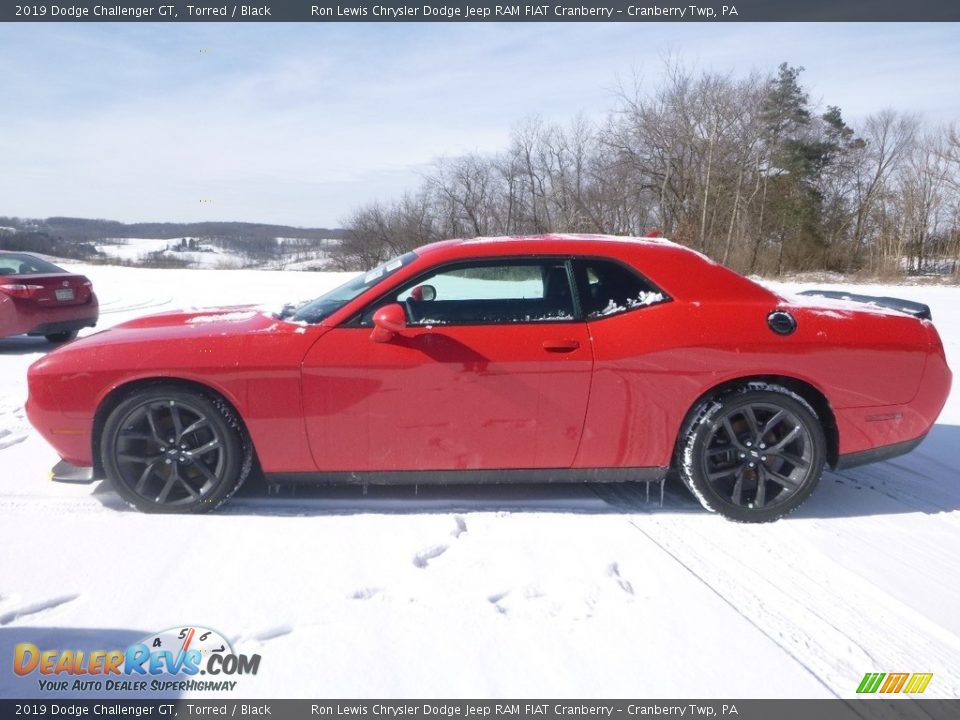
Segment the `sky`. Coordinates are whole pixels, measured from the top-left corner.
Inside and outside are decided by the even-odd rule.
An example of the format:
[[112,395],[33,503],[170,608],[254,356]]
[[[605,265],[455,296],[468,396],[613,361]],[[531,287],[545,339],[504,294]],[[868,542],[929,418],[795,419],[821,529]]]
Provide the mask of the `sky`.
[[613,108],[618,84],[639,77],[642,87],[656,87],[668,56],[696,69],[746,74],[753,70],[771,74],[782,61],[805,67],[802,79],[818,106],[839,105],[849,123],[885,108],[918,113],[930,124],[960,121],[960,28],[957,24],[551,23],[93,24],[0,24],[0,215],[101,217],[129,222],[231,220],[336,228],[359,206],[374,200],[389,200],[416,186],[437,157],[504,149],[511,130],[531,115],[562,124],[581,114],[600,120]]

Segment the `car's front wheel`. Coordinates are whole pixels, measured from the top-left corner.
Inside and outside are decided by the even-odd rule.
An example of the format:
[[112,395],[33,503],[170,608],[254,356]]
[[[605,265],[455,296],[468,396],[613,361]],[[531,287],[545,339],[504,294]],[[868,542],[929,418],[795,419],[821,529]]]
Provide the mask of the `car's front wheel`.
[[109,415],[104,425],[100,444],[103,467],[118,494],[141,511],[156,513],[182,512],[187,513],[206,512],[219,506],[238,489],[251,470],[252,450],[236,415],[223,401],[202,393],[171,387],[156,386],[136,392],[119,403]]
[[693,410],[681,436],[678,455],[679,475],[705,508],[740,522],[763,522],[775,520],[797,508],[814,490],[823,472],[826,455],[824,432],[816,412],[805,400],[781,386],[752,383],[737,390],[705,401]]

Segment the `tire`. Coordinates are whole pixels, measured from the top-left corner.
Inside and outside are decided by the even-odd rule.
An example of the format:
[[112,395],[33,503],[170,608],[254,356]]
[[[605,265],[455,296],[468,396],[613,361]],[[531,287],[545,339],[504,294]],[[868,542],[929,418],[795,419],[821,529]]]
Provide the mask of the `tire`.
[[74,340],[78,334],[78,330],[72,330],[68,331],[65,331],[47,334],[45,336],[46,340],[52,343],[65,343]]
[[706,509],[738,522],[769,522],[779,519],[799,507],[815,489],[823,473],[826,457],[826,443],[822,426],[816,412],[803,398],[780,386],[750,382],[742,388],[702,402],[691,413],[682,433],[678,449],[677,465],[681,479]]
[[119,403],[107,417],[100,440],[101,459],[107,477],[122,498],[141,511],[151,513],[203,513],[217,508],[236,492],[249,474],[252,463],[252,447],[235,413],[222,401],[206,394],[172,387],[155,386],[134,393]]

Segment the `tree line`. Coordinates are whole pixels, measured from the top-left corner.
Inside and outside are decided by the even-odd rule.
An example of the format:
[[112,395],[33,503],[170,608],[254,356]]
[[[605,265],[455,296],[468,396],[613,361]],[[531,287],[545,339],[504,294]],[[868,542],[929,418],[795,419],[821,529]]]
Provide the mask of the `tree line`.
[[84,260],[95,260],[103,256],[91,243],[67,241],[60,237],[55,237],[45,232],[30,230],[0,230],[0,250],[36,253],[71,259]]
[[960,134],[954,126],[931,127],[913,113],[883,109],[850,126],[837,105],[816,109],[800,79],[803,68],[783,64],[770,76],[753,73],[746,76],[693,71],[669,63],[661,83],[653,89],[621,88],[606,119],[594,123],[581,117],[564,126],[530,118],[515,129],[504,151],[438,159],[418,186],[392,202],[371,202],[354,210],[344,222],[346,231],[336,259],[342,268],[366,268],[422,244],[445,238],[559,232],[642,235],[654,229],[744,273],[767,275],[820,270],[877,275],[932,272],[957,274],[960,262]]

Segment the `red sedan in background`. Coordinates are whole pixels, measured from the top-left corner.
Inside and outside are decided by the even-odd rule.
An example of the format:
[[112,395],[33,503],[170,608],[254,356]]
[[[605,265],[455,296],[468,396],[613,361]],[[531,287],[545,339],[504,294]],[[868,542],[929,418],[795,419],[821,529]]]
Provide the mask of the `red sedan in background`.
[[60,343],[74,339],[81,328],[95,326],[99,317],[99,305],[90,280],[85,276],[69,272],[45,260],[27,253],[0,251],[0,337],[23,334],[45,336],[48,341]]
[[946,401],[952,377],[928,307],[892,298],[785,298],[681,246],[664,240],[553,235],[544,237],[455,240],[425,246],[367,272],[293,311],[273,315],[248,309],[164,313],[127,322],[54,351],[30,366],[28,418],[68,464],[88,468],[87,478],[107,476],[122,497],[145,512],[209,511],[230,497],[255,465],[273,482],[448,483],[460,482],[661,481],[673,470],[707,508],[740,521],[774,521],[808,498],[826,467],[848,467],[909,452],[927,434]]

